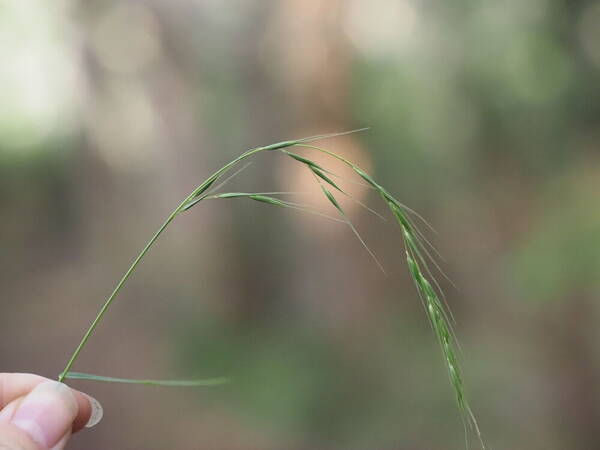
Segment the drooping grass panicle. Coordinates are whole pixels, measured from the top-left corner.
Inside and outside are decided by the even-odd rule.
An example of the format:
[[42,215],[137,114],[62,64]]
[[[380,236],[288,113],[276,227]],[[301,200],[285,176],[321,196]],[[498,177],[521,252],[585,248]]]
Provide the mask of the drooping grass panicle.
[[[347,224],[381,269],[384,269],[350,220],[330,188],[355,201],[331,178],[338,176],[306,157],[290,152],[288,148],[297,147],[315,150],[338,160],[352,169],[365,185],[376,191],[390,210],[399,225],[402,234],[409,271],[426,311],[430,323],[440,345],[459,410],[465,422],[473,429],[481,444],[485,448],[477,423],[466,396],[463,379],[457,356],[458,342],[448,317],[449,311],[440,298],[444,299],[443,292],[429,268],[430,261],[443,273],[429,251],[427,245],[435,250],[423,234],[414,224],[409,216],[413,211],[403,205],[370,175],[365,171],[344,157],[321,147],[311,144],[315,141],[349,134],[365,130],[361,129],[340,133],[327,134],[281,142],[248,150],[216,171],[192,191],[171,213],[139,253],[103,304],[59,376],[59,381],[75,379],[170,386],[202,386],[223,384],[224,378],[205,380],[163,380],[127,379],[87,374],[70,371],[73,365],[112,303],[140,262],[165,230],[177,216],[208,199],[246,198],[257,202],[304,211]],[[245,166],[220,182],[223,177],[239,163],[260,152],[276,150],[282,152],[308,168],[312,173],[322,192],[343,219],[331,217],[308,206],[273,197],[284,192],[263,192],[255,193],[233,192],[217,193],[221,187],[244,170]],[[379,216],[376,212],[362,203],[358,203]]]

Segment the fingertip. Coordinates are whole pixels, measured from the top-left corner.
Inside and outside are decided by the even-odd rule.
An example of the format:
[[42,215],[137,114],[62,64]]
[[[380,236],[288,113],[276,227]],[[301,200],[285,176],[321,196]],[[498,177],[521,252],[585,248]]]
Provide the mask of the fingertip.
[[67,385],[54,381],[50,381],[39,384],[21,400],[9,423],[23,431],[43,448],[52,448],[71,429],[78,412],[78,407],[74,393]]

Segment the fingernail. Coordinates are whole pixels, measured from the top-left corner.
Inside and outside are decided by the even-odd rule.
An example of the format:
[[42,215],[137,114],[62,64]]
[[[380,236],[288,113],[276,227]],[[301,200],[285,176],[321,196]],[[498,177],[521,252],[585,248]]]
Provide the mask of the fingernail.
[[84,394],[88,399],[90,403],[91,408],[91,412],[90,417],[88,421],[85,426],[86,428],[90,428],[94,426],[100,422],[103,416],[103,409],[99,401],[92,397],[86,394]]
[[22,401],[10,422],[24,431],[37,443],[45,449],[53,448],[70,428],[78,410],[77,402],[72,392],[66,385],[54,381],[50,381],[37,385]]

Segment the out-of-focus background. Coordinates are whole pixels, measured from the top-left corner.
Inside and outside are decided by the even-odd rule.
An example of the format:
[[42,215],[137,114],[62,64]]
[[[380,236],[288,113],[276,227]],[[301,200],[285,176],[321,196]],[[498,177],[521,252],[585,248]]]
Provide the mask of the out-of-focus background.
[[[404,202],[425,216],[438,233],[426,232],[445,259],[443,267],[456,286],[439,277],[456,320],[468,392],[484,435],[491,449],[600,449],[600,276],[600,1],[523,0],[519,1],[329,0],[233,1],[204,0],[134,1],[18,0],[4,3],[0,10],[0,370],[33,372],[55,377],[101,304],[137,252],[178,202],[209,174],[247,148],[296,137],[368,126],[373,130],[322,143],[361,164]],[[98,427],[75,438],[72,448],[269,450],[338,449],[464,449],[464,433],[437,344],[406,270],[400,234],[392,221],[385,222],[347,202],[350,216],[388,272],[385,277],[347,227],[330,221],[243,200],[210,201],[177,218],[120,295],[76,365],[75,370],[122,377],[173,378],[231,376],[234,382],[219,388],[187,390],[73,382],[102,401],[106,417]],[[305,169],[280,155],[264,154],[227,186],[234,191],[299,191],[295,199],[334,214]],[[375,196],[359,185],[341,181],[358,199],[383,212]]]

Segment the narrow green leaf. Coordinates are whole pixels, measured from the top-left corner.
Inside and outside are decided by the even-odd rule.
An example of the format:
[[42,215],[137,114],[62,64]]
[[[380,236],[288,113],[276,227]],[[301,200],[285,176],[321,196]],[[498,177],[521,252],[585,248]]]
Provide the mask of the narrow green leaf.
[[223,377],[206,379],[184,380],[159,380],[137,379],[121,378],[101,376],[97,375],[77,372],[68,372],[64,375],[64,379],[70,379],[96,381],[107,382],[133,384],[154,385],[159,386],[182,387],[218,386],[230,382],[229,378]]

